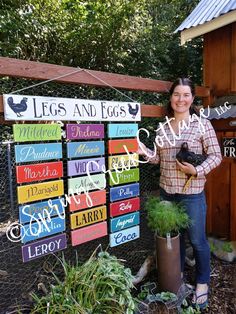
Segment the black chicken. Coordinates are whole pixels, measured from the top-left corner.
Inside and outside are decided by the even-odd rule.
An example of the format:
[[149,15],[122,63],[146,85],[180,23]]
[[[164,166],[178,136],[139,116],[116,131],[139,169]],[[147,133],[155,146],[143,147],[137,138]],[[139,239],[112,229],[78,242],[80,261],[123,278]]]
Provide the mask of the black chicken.
[[189,151],[188,144],[189,143],[185,142],[183,143],[182,143],[180,151],[177,153],[176,158],[179,162],[187,162],[191,164],[195,167],[199,165],[204,161],[206,160],[207,156],[206,154],[197,154],[193,152]]
[[128,104],[129,108],[129,112],[132,116],[132,118],[136,118],[135,117],[137,114],[139,109],[139,105],[137,103],[135,108],[132,108],[131,104]]
[[[176,155],[176,159],[180,162],[187,162],[191,164],[195,167],[199,165],[205,160],[206,160],[207,156],[206,154],[197,154],[193,152],[189,151],[188,144],[189,143],[185,142],[183,143],[182,144],[180,150]],[[183,192],[185,192],[188,188],[194,176],[192,175],[187,175],[187,179],[188,178],[183,188]]]
[[23,112],[27,110],[27,99],[26,97],[22,97],[24,98],[19,102],[21,103],[14,103],[13,98],[14,97],[9,97],[7,100],[7,102],[10,108],[15,112],[18,117],[22,117],[21,112]]

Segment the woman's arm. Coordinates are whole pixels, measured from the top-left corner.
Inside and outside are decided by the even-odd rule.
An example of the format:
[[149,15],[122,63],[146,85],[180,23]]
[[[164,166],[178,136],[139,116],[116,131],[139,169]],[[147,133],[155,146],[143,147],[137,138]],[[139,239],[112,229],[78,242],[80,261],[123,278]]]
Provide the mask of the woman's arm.
[[220,164],[222,160],[222,156],[219,144],[214,130],[210,121],[208,120],[204,120],[206,121],[205,126],[205,131],[203,135],[202,134],[204,152],[207,154],[207,158],[202,164],[195,167],[197,174],[196,172],[197,177],[206,175]]
[[142,143],[139,141],[138,143],[139,145],[137,153],[143,157],[146,161],[154,164],[158,164],[160,161],[159,152],[155,144],[154,149],[154,151],[153,151],[148,148]]

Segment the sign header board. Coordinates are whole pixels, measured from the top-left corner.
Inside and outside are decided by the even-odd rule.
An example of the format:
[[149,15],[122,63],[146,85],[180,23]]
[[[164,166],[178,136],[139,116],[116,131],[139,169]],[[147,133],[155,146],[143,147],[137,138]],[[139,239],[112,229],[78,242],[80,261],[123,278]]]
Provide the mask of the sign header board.
[[93,100],[70,98],[46,97],[25,95],[5,94],[3,97],[5,120],[31,121],[58,121],[56,120],[66,121],[141,121],[141,108],[140,103],[126,102]]

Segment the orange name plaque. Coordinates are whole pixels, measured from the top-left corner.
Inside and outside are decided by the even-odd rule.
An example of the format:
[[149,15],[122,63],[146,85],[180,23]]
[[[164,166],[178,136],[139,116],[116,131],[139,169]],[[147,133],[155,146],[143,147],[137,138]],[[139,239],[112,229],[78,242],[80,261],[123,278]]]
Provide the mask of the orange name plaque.
[[131,139],[113,140],[109,140],[108,143],[108,153],[111,154],[125,153],[127,152],[126,150],[127,148],[128,152],[136,152],[138,149],[138,143],[136,137],[135,139]]

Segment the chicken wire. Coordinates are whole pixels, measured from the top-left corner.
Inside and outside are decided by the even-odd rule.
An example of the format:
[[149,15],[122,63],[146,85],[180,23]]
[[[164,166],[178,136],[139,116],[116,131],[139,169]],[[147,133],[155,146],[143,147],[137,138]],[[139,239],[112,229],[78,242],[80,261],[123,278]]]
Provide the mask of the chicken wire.
[[[12,126],[3,124],[0,127],[0,155],[1,159],[0,168],[0,186],[1,190],[0,199],[0,296],[0,314],[7,313],[17,306],[28,302],[30,293],[37,290],[44,278],[48,268],[55,264],[56,259],[54,255],[50,255],[33,260],[27,263],[22,263],[21,247],[22,243],[14,243],[8,240],[6,234],[6,225],[18,220],[19,211],[16,196],[16,181],[15,170],[14,147],[12,131]],[[112,248],[108,248],[109,243],[108,236],[103,238],[97,239],[75,247],[71,246],[68,240],[68,248],[62,252],[67,260],[74,261],[77,255],[81,262],[85,261],[100,244],[103,249],[107,249],[112,254],[116,255],[118,258],[126,260],[125,265],[131,268],[132,272],[135,274],[145,259],[153,251],[153,235],[147,226],[144,205],[147,195],[158,189],[159,166],[147,164],[140,164],[140,194],[141,200],[140,223],[140,238],[122,245]],[[132,98],[134,101],[147,104],[157,104],[163,97],[156,93],[150,93],[139,91],[128,91],[120,90],[122,94],[111,88],[104,88],[78,85],[60,84],[51,82],[46,84],[34,87],[17,93],[23,95],[31,95],[61,97],[124,101],[128,101],[124,94]],[[38,82],[28,80],[5,77],[1,79],[1,94],[9,94],[13,92],[32,85]],[[155,131],[158,120],[153,118],[145,118],[139,123],[139,127],[145,128],[151,131],[151,137],[147,140],[145,137],[140,139],[148,146],[151,146],[154,139]],[[55,254],[61,257],[62,251]],[[57,270],[63,272],[59,265]],[[66,163],[65,156],[62,163]]]

